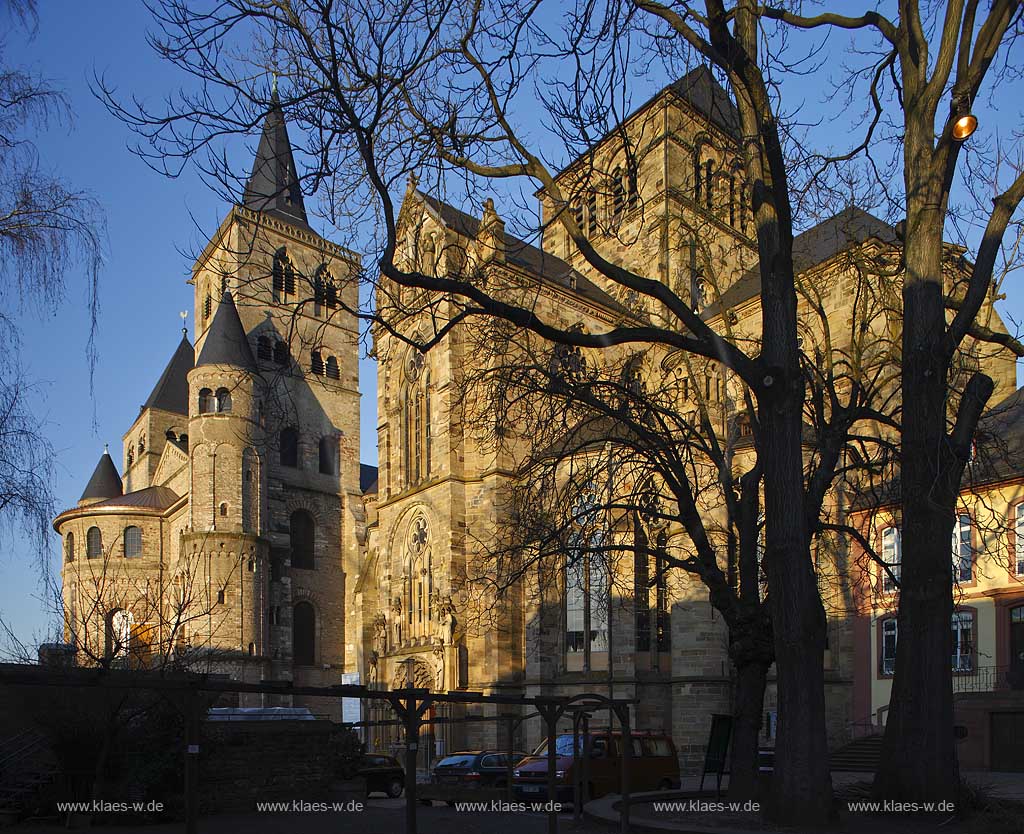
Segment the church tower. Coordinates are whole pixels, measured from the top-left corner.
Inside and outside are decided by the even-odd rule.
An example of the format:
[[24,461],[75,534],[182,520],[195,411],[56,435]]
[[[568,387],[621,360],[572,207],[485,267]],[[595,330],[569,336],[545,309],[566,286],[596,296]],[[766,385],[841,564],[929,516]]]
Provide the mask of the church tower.
[[[252,649],[267,662],[266,677],[313,685],[340,683],[342,671],[355,670],[356,622],[350,617],[363,514],[359,475],[358,309],[358,257],[317,234],[310,228],[282,107],[275,98],[267,115],[242,203],[233,208],[194,265],[197,366],[189,376],[193,507],[191,537],[209,539],[214,528],[219,548],[221,536],[254,537],[252,567],[244,560],[252,596],[244,628],[250,629]],[[210,476],[214,466],[230,480]],[[220,409],[225,395],[231,412]]]

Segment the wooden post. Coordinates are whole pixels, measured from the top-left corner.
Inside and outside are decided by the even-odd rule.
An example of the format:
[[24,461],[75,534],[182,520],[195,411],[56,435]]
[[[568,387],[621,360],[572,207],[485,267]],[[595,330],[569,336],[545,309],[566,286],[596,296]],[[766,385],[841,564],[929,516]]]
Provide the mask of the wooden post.
[[622,745],[620,785],[620,830],[622,834],[629,834],[630,828],[630,777],[632,762],[632,740],[630,724],[629,705],[620,703],[615,707],[622,729]]
[[196,689],[190,688],[184,692],[184,708],[185,758],[184,762],[185,822],[185,834],[196,834],[197,830],[199,811],[198,785],[199,781],[199,697]]
[[582,819],[582,797],[583,793],[582,782],[582,760],[580,754],[580,738],[579,727],[582,713],[577,709],[573,714],[573,762],[572,766],[573,780],[573,808],[574,822],[579,823]]
[[513,786],[513,779],[514,765],[517,763],[513,760],[514,740],[515,720],[513,717],[509,717],[506,724],[507,732],[507,752],[506,795],[507,800],[510,804],[514,801]]
[[557,793],[556,772],[557,766],[556,743],[556,726],[558,715],[558,709],[553,703],[538,708],[545,722],[547,731],[547,763],[548,767],[547,776],[548,798],[549,805],[548,814],[548,834],[557,834],[558,828],[558,815],[556,809]]

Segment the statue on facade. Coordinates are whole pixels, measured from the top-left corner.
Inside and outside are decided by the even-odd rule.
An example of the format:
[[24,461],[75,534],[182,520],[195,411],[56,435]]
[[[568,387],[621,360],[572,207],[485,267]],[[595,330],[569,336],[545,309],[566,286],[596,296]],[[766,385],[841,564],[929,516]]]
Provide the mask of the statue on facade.
[[433,652],[435,660],[435,672],[436,680],[435,691],[444,691],[445,687],[445,654],[444,645],[436,642],[434,646]]
[[378,613],[373,622],[373,636],[374,656],[380,656],[386,654],[388,641],[387,632],[387,621],[384,613]]
[[437,623],[436,635],[442,645],[453,645],[457,621],[455,615],[455,607],[450,597],[442,597],[438,602],[436,619]]
[[367,686],[372,688],[376,685],[378,678],[378,667],[379,657],[378,652],[375,650],[370,653],[367,674]]

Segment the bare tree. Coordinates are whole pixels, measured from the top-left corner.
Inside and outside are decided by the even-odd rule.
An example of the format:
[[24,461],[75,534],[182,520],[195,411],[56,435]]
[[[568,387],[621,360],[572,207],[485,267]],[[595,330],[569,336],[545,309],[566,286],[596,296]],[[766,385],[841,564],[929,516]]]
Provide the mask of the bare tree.
[[[65,295],[67,276],[80,268],[85,272],[91,330],[87,350],[91,366],[95,359],[93,342],[98,310],[97,291],[104,227],[103,215],[94,199],[51,172],[32,141],[39,131],[62,124],[71,114],[64,94],[44,78],[8,64],[0,50],[0,165],[3,187],[0,191],[0,299],[3,303],[0,326],[7,347],[0,368],[0,520],[10,533],[12,525],[25,531],[38,548],[40,569],[45,576],[48,524],[53,515],[51,448],[40,430],[36,409],[27,408],[29,398],[38,396],[34,383],[22,374],[19,359],[19,317],[24,310],[38,303],[46,308]],[[20,30],[34,33],[36,4],[31,0],[7,0],[0,12]]]
[[[956,148],[947,119],[940,144],[932,148],[933,119],[958,47],[955,35],[943,37],[934,81],[925,82],[928,54],[916,4],[902,2],[899,26],[872,12],[854,20],[830,14],[810,19],[747,2],[663,3],[645,1],[577,4],[554,28],[534,4],[399,3],[352,7],[308,0],[261,4],[230,0],[207,12],[179,0],[165,0],[157,6],[158,53],[191,75],[199,87],[159,113],[119,103],[109,94],[110,105],[150,143],[144,152],[164,166],[204,154],[207,173],[227,188],[237,181],[215,150],[221,137],[249,131],[273,103],[264,79],[271,68],[282,76],[280,104],[307,137],[306,181],[312,189],[323,184],[329,217],[357,233],[361,222],[375,226],[379,272],[396,285],[442,293],[451,306],[424,349],[466,320],[489,315],[573,349],[600,349],[629,344],[655,345],[721,364],[750,392],[766,516],[765,556],[779,685],[779,748],[770,812],[778,819],[821,823],[831,812],[822,685],[825,624],[810,543],[823,498],[838,475],[850,430],[861,420],[879,418],[853,388],[850,398],[819,410],[819,444],[811,476],[806,476],[802,453],[805,410],[815,394],[801,363],[797,270],[794,263],[794,139],[775,92],[774,76],[795,66],[781,59],[787,42],[769,37],[794,26],[875,27],[893,46],[894,56],[880,63],[876,79],[898,58],[902,70],[900,107],[907,124],[907,198],[905,313],[915,323],[903,332],[905,367],[912,367],[924,347],[928,383],[904,381],[904,399],[942,423],[930,433],[916,430],[902,454],[912,476],[945,432],[946,369],[986,300],[994,249],[1018,201],[1015,189],[1001,197],[969,288],[947,334],[933,317],[944,315],[942,229]],[[535,112],[518,108],[533,87],[568,156],[578,156],[622,121],[632,74],[640,62],[660,61],[671,68],[690,57],[716,68],[732,89],[740,141],[736,150],[753,219],[760,284],[760,337],[749,345],[711,328],[678,289],[634,266],[627,268],[598,250],[573,210],[583,191],[557,175],[523,124],[536,124]],[[420,171],[428,187],[460,189],[472,196],[497,181],[540,188],[547,208],[543,224],[567,235],[589,269],[607,285],[643,299],[647,312],[594,333],[573,330],[538,312],[527,298],[498,294],[472,270],[435,273],[406,258],[393,192],[410,171]],[[963,62],[968,103],[1016,19],[1017,4],[998,3]],[[963,419],[944,448],[961,450],[984,401],[981,377],[961,400]],[[924,721],[898,721],[904,733],[923,738],[950,724],[951,697]],[[948,578],[948,511],[926,549]],[[949,769],[952,733],[927,757],[931,768]],[[931,629],[935,643],[926,655],[935,670],[940,631]],[[637,154],[626,131],[618,132],[629,160]],[[596,170],[582,188],[598,186],[608,172]],[[965,18],[962,5],[952,3],[950,17]],[[920,298],[928,297],[928,312],[919,316]],[[965,14],[974,32],[974,5]]]

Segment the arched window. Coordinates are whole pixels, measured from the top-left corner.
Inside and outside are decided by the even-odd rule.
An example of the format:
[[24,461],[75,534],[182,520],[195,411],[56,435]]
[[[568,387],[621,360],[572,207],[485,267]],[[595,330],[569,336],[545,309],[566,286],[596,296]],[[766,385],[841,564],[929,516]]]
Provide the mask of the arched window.
[[430,408],[429,371],[425,369],[425,358],[421,352],[414,349],[408,355],[405,367],[405,379],[401,395],[401,441],[405,483],[412,486],[430,475]]
[[295,277],[294,270],[284,247],[275,252],[273,263],[272,282],[273,299],[278,301],[283,297],[295,294]]
[[325,305],[329,310],[333,309],[337,306],[338,300],[337,287],[332,278],[327,281],[325,288]]
[[227,517],[228,513],[228,505],[226,502],[222,502],[219,506],[219,515],[222,517]]
[[93,526],[88,529],[87,534],[87,558],[91,559],[101,557],[103,548],[102,543],[102,535],[99,527]]
[[564,582],[565,606],[565,646],[567,670],[587,670],[606,667],[608,645],[609,575],[606,555],[602,552],[603,534],[600,528],[600,514],[597,510],[597,497],[592,487],[587,484],[573,510],[574,529],[565,558]]
[[331,437],[327,436],[320,438],[318,451],[319,453],[319,472],[322,474],[327,474],[331,475],[335,474],[335,445]]
[[232,408],[232,400],[230,392],[227,388],[222,387],[216,390],[216,411],[219,413],[231,412]]
[[315,566],[314,557],[315,535],[315,522],[312,516],[305,510],[296,510],[291,514],[289,532],[290,530],[291,563],[293,568],[312,570]]
[[311,355],[311,370],[314,375],[323,375],[324,371],[324,363],[322,355],[320,351],[313,351]]
[[131,649],[131,643],[133,620],[131,613],[119,608],[107,614],[106,623],[106,656],[112,660],[127,659]]
[[257,358],[261,360],[271,360],[273,357],[273,347],[270,338],[266,335],[260,335],[257,340]]
[[311,666],[316,664],[316,615],[312,604],[306,601],[301,601],[295,604],[293,611],[293,661],[296,666]]
[[324,302],[324,285],[323,268],[321,267],[317,272],[313,280],[315,314],[319,314]]
[[124,529],[123,536],[124,556],[127,558],[135,558],[142,555],[142,533],[141,528],[134,526],[129,526]]
[[298,443],[299,439],[298,430],[294,427],[287,427],[280,432],[280,465],[294,468],[298,466]]
[[204,321],[209,320],[211,316],[212,312],[212,299],[211,294],[207,293],[204,299],[203,309]]
[[70,562],[74,561],[74,534],[70,531],[65,538],[65,561]]
[[625,192],[621,168],[617,167],[613,171],[611,177],[611,201],[610,210],[611,224],[612,228],[617,228],[620,222],[625,206]]
[[145,434],[141,434],[139,438],[138,443],[138,454],[141,456],[145,451],[146,447],[146,443]]
[[129,469],[134,463],[134,450],[132,446],[129,446],[127,450],[126,457],[126,465]]
[[328,356],[326,363],[326,375],[330,378],[336,380],[340,378],[340,373],[337,359],[333,356]]
[[216,402],[211,389],[204,388],[199,391],[198,402],[198,409],[200,414],[213,413],[216,409]]
[[287,343],[283,341],[277,341],[274,346],[273,351],[273,361],[280,365],[287,365],[290,360],[290,351]]

